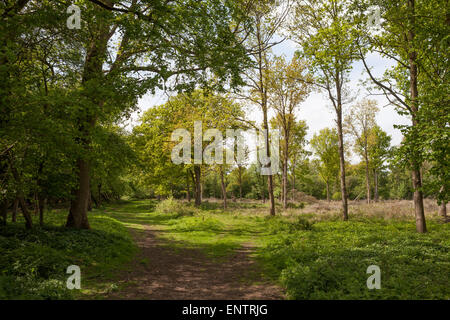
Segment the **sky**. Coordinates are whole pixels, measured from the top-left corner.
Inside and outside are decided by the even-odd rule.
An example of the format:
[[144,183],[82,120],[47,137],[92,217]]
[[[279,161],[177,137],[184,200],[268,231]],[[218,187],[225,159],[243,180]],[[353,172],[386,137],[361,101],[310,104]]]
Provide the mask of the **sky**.
[[[356,96],[355,102],[365,98],[369,98],[377,101],[380,110],[376,118],[378,125],[392,137],[391,145],[399,145],[402,139],[402,135],[399,130],[394,128],[394,124],[409,124],[410,120],[404,116],[400,116],[388,102],[384,96],[368,96],[368,92],[359,82],[367,78],[362,62],[355,62],[350,75],[350,80],[349,84],[352,94]],[[335,113],[330,101],[324,93],[318,92],[314,92],[297,108],[296,113],[297,119],[305,120],[309,128],[306,139],[309,140],[322,129],[328,127],[335,127]],[[148,109],[166,102],[168,97],[166,93],[159,91],[153,95],[147,94],[138,101],[139,110],[132,115],[131,119],[127,121],[126,126],[129,129],[136,125],[141,114]],[[384,59],[378,55],[372,54],[367,57],[368,65],[373,68],[373,73],[378,76],[381,76],[386,68],[392,65],[392,62]],[[287,59],[291,59],[297,48],[296,44],[290,40],[286,40],[272,48],[274,55],[284,55]],[[247,115],[248,119],[254,120],[258,123],[262,123],[262,111],[256,107],[249,109]],[[355,154],[349,161],[355,163],[360,161]],[[345,114],[345,108],[351,106],[349,105],[343,108]],[[273,116],[273,111],[269,116]]]

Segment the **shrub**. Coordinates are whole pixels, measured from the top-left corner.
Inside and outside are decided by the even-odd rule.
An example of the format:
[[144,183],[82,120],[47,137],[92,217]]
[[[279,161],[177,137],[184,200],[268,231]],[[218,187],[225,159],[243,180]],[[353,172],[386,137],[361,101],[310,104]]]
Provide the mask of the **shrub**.
[[270,234],[276,234],[284,232],[291,233],[298,231],[307,231],[312,230],[314,223],[307,219],[303,217],[298,217],[293,221],[289,221],[277,218],[269,217],[269,226],[268,230]]
[[335,192],[334,194],[333,192],[332,199],[337,201],[342,199],[341,192]]
[[287,208],[298,209],[303,209],[305,207],[305,203],[303,202],[298,203],[290,202],[287,204]]
[[177,214],[181,216],[191,216],[194,214],[194,210],[188,204],[182,203],[176,200],[172,197],[169,197],[169,198],[162,201],[157,204],[156,209],[157,212],[167,214]]

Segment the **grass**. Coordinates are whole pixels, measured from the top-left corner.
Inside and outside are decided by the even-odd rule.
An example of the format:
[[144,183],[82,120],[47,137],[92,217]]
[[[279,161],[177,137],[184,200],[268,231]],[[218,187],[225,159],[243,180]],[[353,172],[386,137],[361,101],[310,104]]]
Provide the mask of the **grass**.
[[[241,208],[235,204],[228,212],[211,203],[203,205],[201,209],[185,208],[191,204],[183,203],[181,212],[194,211],[186,215],[182,213],[152,211],[156,205],[148,202],[133,202],[113,213],[118,220],[159,226],[161,237],[167,240],[167,244],[179,250],[186,248],[199,248],[212,258],[225,260],[228,255],[244,244],[252,243],[256,248],[254,256],[264,268],[266,275],[279,282],[285,289],[289,298],[294,299],[450,299],[450,293],[450,225],[441,223],[435,216],[428,215],[428,234],[416,234],[413,217],[404,210],[397,216],[391,213],[387,217],[380,214],[380,205],[376,205],[377,211],[364,213],[362,208],[355,208],[348,222],[341,221],[339,213],[331,211],[322,214],[306,213],[302,209],[295,211],[289,210],[282,216],[268,217],[265,209],[260,205],[257,212],[254,207],[247,204]],[[366,281],[369,276],[366,272],[369,265],[378,265],[381,270],[381,290],[367,290]],[[145,207],[145,203],[149,206],[144,211],[138,210]],[[128,214],[129,205],[134,213]]]
[[[66,217],[66,212],[60,211],[51,211],[45,214],[46,224],[43,228],[37,227],[30,231],[24,230],[23,220],[0,227],[0,288],[0,299],[65,299],[94,297],[108,290],[114,289],[114,278],[119,268],[124,268],[137,252],[137,248],[124,225],[111,217],[96,211],[89,213],[89,217],[92,230],[73,230],[62,227]],[[81,270],[81,290],[67,290],[66,281],[69,275],[65,273],[69,265],[78,265]]]
[[[450,299],[450,225],[441,223],[435,216],[428,213],[428,234],[415,233],[414,219],[407,209],[401,208],[401,214],[391,213],[383,215],[381,203],[371,207],[353,204],[349,222],[341,222],[339,212],[332,209],[333,204],[312,204],[289,209],[280,216],[268,217],[266,206],[260,203],[230,203],[230,210],[224,211],[219,202],[206,202],[198,209],[191,204],[172,200],[168,203],[147,200],[124,202],[110,205],[89,214],[92,230],[77,231],[61,228],[66,213],[54,211],[46,215],[47,227],[25,231],[21,223],[11,224],[0,229],[0,266],[2,271],[0,278],[0,298],[33,298],[50,299],[73,298],[100,298],[105,291],[121,289],[115,284],[116,271],[126,267],[137,251],[127,228],[139,231],[148,225],[159,230],[158,235],[165,240],[166,245],[181,251],[186,248],[197,248],[213,259],[226,262],[226,258],[241,246],[251,244],[255,249],[252,256],[260,263],[266,275],[282,285],[290,299]],[[65,289],[66,269],[69,264],[80,265],[82,272],[82,290],[78,294]],[[367,290],[366,281],[369,276],[366,272],[368,265],[378,265],[381,270],[381,290]],[[331,208],[316,214],[312,208],[331,206]],[[137,262],[147,266],[150,261],[142,260]],[[384,210],[396,207],[389,203]]]
[[[287,291],[288,296],[294,299],[450,299],[450,270],[449,239],[450,231],[449,226],[429,221],[429,233],[425,235],[415,233],[414,224],[410,221],[389,221],[370,219],[349,222],[335,221],[331,222],[325,221],[316,223],[311,231],[293,231],[280,236],[262,250],[261,258],[278,278]],[[369,265],[378,265],[381,270],[381,290],[368,290],[366,286],[367,275],[366,270]]]

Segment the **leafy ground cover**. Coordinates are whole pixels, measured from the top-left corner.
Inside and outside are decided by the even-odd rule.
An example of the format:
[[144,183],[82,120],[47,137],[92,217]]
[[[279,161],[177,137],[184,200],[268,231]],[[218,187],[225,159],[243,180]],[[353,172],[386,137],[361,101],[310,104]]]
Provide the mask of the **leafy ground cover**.
[[[450,299],[450,226],[433,217],[428,218],[428,234],[416,234],[413,217],[389,215],[389,219],[376,215],[366,215],[360,209],[350,216],[350,221],[342,222],[338,211],[325,214],[303,213],[291,210],[282,216],[268,217],[266,207],[261,203],[245,204],[232,203],[227,211],[223,210],[219,203],[205,203],[198,209],[191,204],[170,199],[159,203],[150,200],[130,201],[110,205],[89,214],[93,230],[78,231],[61,229],[65,215],[55,211],[48,214],[46,227],[25,232],[21,222],[0,228],[1,269],[0,298],[38,298],[55,299],[100,296],[107,290],[115,287],[115,277],[117,271],[128,267],[137,250],[128,230],[143,231],[145,225],[155,228],[163,246],[167,246],[181,252],[186,249],[199,249],[211,259],[220,262],[244,246],[254,248],[250,257],[259,263],[266,277],[280,284],[290,299]],[[72,264],[79,265],[84,272],[85,289],[75,295],[65,289],[66,267]],[[378,265],[381,271],[381,290],[367,290],[367,269],[371,265]]]
[[[46,223],[44,227],[36,227],[32,230],[24,230],[23,222],[19,219],[17,223],[10,223],[6,226],[0,227],[0,299],[65,299],[78,298],[104,290],[108,290],[108,286],[114,287],[114,276],[117,269],[124,268],[133,257],[137,249],[126,227],[118,221],[98,211],[90,212],[90,221],[92,230],[75,230],[63,228],[66,216],[65,212],[54,210],[46,213]],[[82,291],[66,289],[66,281],[69,276],[66,272],[69,265],[77,265],[81,268]]]

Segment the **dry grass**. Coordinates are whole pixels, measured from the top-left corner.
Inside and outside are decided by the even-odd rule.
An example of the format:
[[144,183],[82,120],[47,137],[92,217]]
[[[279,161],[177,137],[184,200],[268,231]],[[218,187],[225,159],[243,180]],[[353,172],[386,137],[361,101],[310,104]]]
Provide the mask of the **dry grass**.
[[[389,219],[393,218],[400,219],[409,219],[414,218],[414,204],[412,200],[389,200],[374,202],[367,204],[364,200],[358,201],[349,201],[349,215],[363,215],[369,217]],[[307,205],[302,209],[290,209],[286,210],[281,214],[285,215],[306,214],[317,214],[327,216],[341,215],[341,201],[332,201],[320,200],[318,201]],[[425,199],[424,202],[425,213],[427,217],[433,217],[437,216],[438,206],[435,200],[429,199]]]
[[[414,205],[412,200],[385,200],[368,204],[363,200],[357,201],[349,201],[349,214],[351,215],[388,219],[414,219]],[[297,205],[303,203],[305,208],[290,208],[283,210],[280,202],[276,200],[277,213],[286,216],[296,216],[300,214],[313,214],[317,217],[322,219],[335,218],[341,218],[341,201],[334,201],[318,200],[313,197],[298,193],[296,198],[304,200],[292,202]],[[267,199],[264,204],[262,201],[245,199],[239,200],[237,198],[236,202],[229,200],[227,211],[233,212],[240,215],[267,215],[269,205]],[[437,217],[438,206],[435,200],[431,199],[425,199],[424,202],[425,213],[427,217]],[[222,199],[208,198],[210,199],[203,199],[205,203],[215,204],[218,210],[222,209]]]

